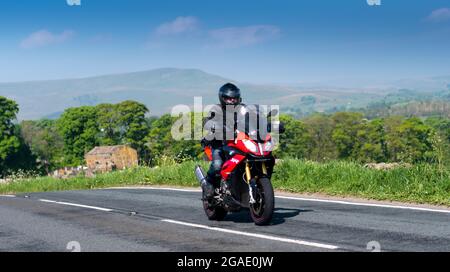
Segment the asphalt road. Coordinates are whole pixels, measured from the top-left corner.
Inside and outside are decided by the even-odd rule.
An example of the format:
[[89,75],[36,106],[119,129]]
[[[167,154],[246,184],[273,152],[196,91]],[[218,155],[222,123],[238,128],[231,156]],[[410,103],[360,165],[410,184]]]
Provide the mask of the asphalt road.
[[200,195],[199,191],[139,188],[37,193],[27,195],[7,196],[0,196],[0,251],[70,251],[74,250],[89,251],[223,251],[364,251],[378,250],[385,251],[450,251],[450,210],[413,209],[402,207],[390,207],[333,201],[296,198],[277,198],[273,224],[262,227],[254,225],[247,211],[230,214],[221,222],[208,221],[201,207]]

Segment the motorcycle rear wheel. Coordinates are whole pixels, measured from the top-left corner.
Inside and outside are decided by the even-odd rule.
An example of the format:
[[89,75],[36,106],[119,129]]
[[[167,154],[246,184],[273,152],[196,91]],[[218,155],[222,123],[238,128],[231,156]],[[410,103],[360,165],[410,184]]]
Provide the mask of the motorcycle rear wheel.
[[251,217],[256,225],[266,225],[270,223],[272,219],[273,215],[275,202],[274,198],[274,194],[273,187],[269,178],[261,178],[257,184],[258,191],[256,199],[257,203],[250,205],[250,211]]
[[210,205],[208,201],[207,200],[203,200],[203,206],[205,213],[209,220],[221,221],[224,219],[228,212],[222,207],[217,206],[215,207],[210,207]]

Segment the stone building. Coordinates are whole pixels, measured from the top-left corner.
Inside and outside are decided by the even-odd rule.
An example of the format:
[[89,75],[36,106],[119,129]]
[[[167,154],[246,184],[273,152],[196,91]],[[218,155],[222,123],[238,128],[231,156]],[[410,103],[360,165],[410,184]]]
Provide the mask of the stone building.
[[138,155],[136,150],[128,146],[124,145],[119,145],[117,146],[104,146],[96,147],[85,155],[85,159],[89,170],[96,173],[102,173],[111,171],[116,170],[121,170],[132,167],[138,165]]

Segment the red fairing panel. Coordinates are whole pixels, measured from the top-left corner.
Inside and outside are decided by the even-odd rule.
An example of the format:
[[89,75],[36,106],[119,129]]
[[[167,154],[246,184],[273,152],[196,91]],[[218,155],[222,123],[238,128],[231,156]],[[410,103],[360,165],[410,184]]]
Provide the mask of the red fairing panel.
[[236,167],[237,166],[241,163],[241,161],[245,159],[245,156],[243,155],[237,154],[234,156],[229,160],[224,163],[222,167],[221,173],[222,179],[227,180],[229,175],[231,174]]

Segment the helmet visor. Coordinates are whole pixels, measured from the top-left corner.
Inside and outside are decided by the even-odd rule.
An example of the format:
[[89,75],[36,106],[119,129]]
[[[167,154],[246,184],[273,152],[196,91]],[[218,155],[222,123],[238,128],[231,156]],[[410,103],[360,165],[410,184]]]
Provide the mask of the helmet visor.
[[224,99],[225,103],[231,105],[235,105],[239,103],[240,101],[240,99],[236,97],[229,97],[225,96]]

